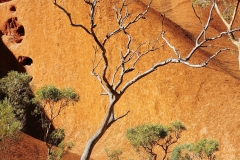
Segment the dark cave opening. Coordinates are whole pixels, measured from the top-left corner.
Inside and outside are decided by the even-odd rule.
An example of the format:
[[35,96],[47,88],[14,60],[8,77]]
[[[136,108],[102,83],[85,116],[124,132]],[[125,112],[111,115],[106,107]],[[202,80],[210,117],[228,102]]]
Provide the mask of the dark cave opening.
[[16,7],[15,6],[11,6],[10,8],[10,12],[11,10],[12,12],[16,11]]
[[33,61],[30,57],[24,56],[19,56],[18,58],[18,62],[23,66],[29,65],[28,66],[32,64],[33,62]]
[[21,25],[17,28],[16,32],[21,36],[24,36],[25,35],[25,31],[23,26]]

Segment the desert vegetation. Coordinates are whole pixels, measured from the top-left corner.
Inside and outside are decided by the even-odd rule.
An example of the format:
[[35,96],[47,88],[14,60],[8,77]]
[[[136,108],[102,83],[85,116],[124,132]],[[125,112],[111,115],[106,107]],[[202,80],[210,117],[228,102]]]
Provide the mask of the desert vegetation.
[[154,160],[159,159],[166,160],[164,159],[177,160],[187,160],[204,159],[213,160],[217,158],[214,154],[219,148],[218,142],[214,140],[202,139],[198,143],[184,144],[176,145],[178,141],[182,136],[182,132],[186,130],[185,126],[182,122],[178,121],[174,121],[168,126],[164,126],[160,124],[144,124],[128,129],[126,133],[126,137],[134,148],[140,159],[145,159]]
[[[33,100],[36,105],[34,112],[34,114],[39,115],[40,115],[41,124],[44,135],[44,140],[46,143],[47,148],[48,146],[48,159],[50,160],[61,159],[63,155],[63,153],[69,150],[73,147],[73,143],[72,142],[68,142],[68,143],[64,141],[65,136],[64,129],[58,128],[51,132],[51,128],[53,125],[55,119],[61,114],[63,110],[71,104],[73,104],[79,100],[79,96],[78,95],[73,89],[69,88],[67,88],[59,89],[52,85],[48,85],[38,89],[36,92],[35,97]],[[58,146],[58,150],[57,152],[54,146]]]
[[20,73],[16,71],[10,71],[7,76],[0,79],[0,99],[1,97],[0,106],[0,136],[1,149],[5,149],[6,145],[11,145],[10,142],[20,139],[20,131],[24,131],[25,124],[27,120],[27,112],[31,111],[30,107],[35,109],[30,113],[36,116],[40,115],[40,121],[44,137],[43,141],[46,142],[46,146],[48,147],[48,155],[47,159],[54,160],[61,159],[65,153],[73,147],[73,143],[64,141],[65,136],[64,129],[59,128],[54,130],[53,125],[54,119],[58,117],[65,108],[71,104],[73,104],[79,100],[79,96],[73,89],[69,88],[58,89],[54,86],[50,85],[45,86],[39,89],[36,93],[36,95],[33,94],[29,83],[31,82],[32,78],[28,74],[24,73]]

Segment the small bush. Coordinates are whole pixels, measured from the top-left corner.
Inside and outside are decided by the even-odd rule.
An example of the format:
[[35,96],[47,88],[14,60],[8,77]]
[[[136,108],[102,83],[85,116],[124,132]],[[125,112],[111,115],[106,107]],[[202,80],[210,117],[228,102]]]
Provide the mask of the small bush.
[[7,100],[3,100],[5,101],[0,101],[0,148],[3,148],[5,145],[5,143],[4,143],[6,139],[10,140],[14,140],[15,139],[19,137],[17,135],[22,128],[22,123],[18,120],[17,119],[14,114],[13,109],[10,104],[9,104]]
[[106,148],[105,150],[109,160],[120,160],[120,155],[122,155],[122,153],[123,153],[121,149],[111,150],[110,151]]
[[27,109],[29,108],[32,103],[31,102],[33,95],[30,87],[29,84],[31,82],[32,78],[28,75],[25,73],[19,73],[16,71],[10,71],[7,76],[6,76],[1,79],[0,80],[0,97],[3,101],[3,99],[7,99],[8,103],[14,108],[14,112],[17,118],[23,122],[21,123],[24,123]]
[[170,160],[196,160],[200,159],[215,160],[216,158],[217,157],[213,154],[220,149],[217,141],[215,140],[211,140],[203,139],[194,144],[195,143],[190,144],[186,144],[180,145],[175,147],[171,155]]

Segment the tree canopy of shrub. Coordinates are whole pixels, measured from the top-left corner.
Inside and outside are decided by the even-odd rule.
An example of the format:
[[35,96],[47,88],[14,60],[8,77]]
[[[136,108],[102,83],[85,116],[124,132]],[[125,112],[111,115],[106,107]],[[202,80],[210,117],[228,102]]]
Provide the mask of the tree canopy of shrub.
[[67,88],[59,89],[52,85],[47,85],[43,87],[42,87],[38,90],[37,91],[34,99],[34,103],[38,105],[37,106],[34,111],[34,114],[40,114],[41,116],[42,129],[44,130],[44,141],[46,141],[52,124],[55,119],[56,118],[57,118],[66,107],[69,106],[69,103],[74,103],[78,101],[79,97],[73,89],[69,88]]
[[22,129],[22,124],[15,116],[13,108],[11,106],[7,100],[2,100],[4,101],[0,101],[0,149],[4,147],[5,146],[5,142],[4,144],[6,137],[9,141],[9,139],[14,139],[18,136],[15,135]]
[[179,121],[175,121],[170,124],[170,126],[165,126],[158,124],[145,124],[131,128],[127,130],[126,135],[127,139],[129,140],[131,144],[136,150],[138,152],[143,149],[147,154],[147,156],[151,159],[156,160],[157,156],[157,154],[153,152],[154,147],[156,146],[160,146],[164,151],[163,159],[165,159],[168,153],[168,150],[171,145],[177,142],[180,137],[181,132],[186,129],[184,125]]
[[122,154],[123,153],[121,149],[110,150],[110,151],[106,148],[105,150],[109,160],[120,160],[121,158],[120,157]]
[[[72,149],[72,147],[75,145],[71,142],[68,142],[68,143],[64,141],[65,137],[64,129],[59,128],[59,129],[54,130],[48,137],[47,139],[48,145],[49,150],[47,159],[50,160],[59,160],[63,157],[65,153]],[[58,147],[53,147],[54,145]]]
[[9,103],[14,109],[14,112],[17,118],[23,123],[24,123],[27,109],[32,104],[31,99],[33,98],[33,94],[32,93],[31,88],[29,85],[32,79],[28,74],[24,73],[20,73],[16,71],[10,71],[7,75],[1,79],[0,80],[0,98],[2,99],[6,99]]
[[[75,104],[74,103],[79,101],[79,96],[73,89],[69,88],[67,88],[59,89],[52,85],[46,85],[37,90],[35,97],[33,100],[36,105],[37,103],[37,107],[35,109],[33,114],[42,116],[41,117],[41,123],[44,134],[44,141],[45,141],[48,148],[48,159],[53,159],[57,158],[61,159],[61,157],[63,153],[64,148],[66,148],[66,147],[70,149],[73,145],[69,142],[68,144],[63,141],[65,137],[65,134],[63,129],[56,129],[55,131],[51,132],[51,126],[52,126],[55,119],[56,118],[61,114],[63,110],[71,104]],[[59,152],[56,152],[53,148],[54,145],[59,147]]]
[[217,141],[215,140],[211,140],[203,139],[194,144],[195,143],[189,144],[183,144],[175,147],[172,153],[171,154],[170,160],[199,160],[197,159],[206,160],[214,160],[216,159],[216,155],[215,157],[214,153],[219,150],[219,145]]

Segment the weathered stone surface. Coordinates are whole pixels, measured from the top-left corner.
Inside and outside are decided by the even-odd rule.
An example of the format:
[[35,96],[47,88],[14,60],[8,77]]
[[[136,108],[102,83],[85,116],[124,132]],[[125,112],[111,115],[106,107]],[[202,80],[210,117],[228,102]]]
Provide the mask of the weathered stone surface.
[[[239,80],[240,74],[238,70],[237,55],[229,52],[224,52],[211,62],[207,68],[194,69],[178,64],[173,64],[160,68],[149,76],[141,80],[128,90],[116,106],[116,112],[119,116],[130,109],[129,115],[118,122],[111,127],[96,146],[91,157],[95,159],[106,159],[104,148],[113,149],[119,148],[123,150],[123,159],[138,157],[125,138],[126,129],[133,126],[144,123],[158,123],[167,124],[176,119],[180,120],[186,124],[187,130],[181,138],[181,142],[195,142],[202,138],[215,138],[220,144],[219,159],[240,159],[240,149],[239,145],[240,137],[239,125],[240,103]],[[0,22],[1,30],[4,30],[4,23],[12,17],[17,17],[19,22],[24,28],[25,33],[21,43],[10,43],[6,35],[2,35],[3,42],[16,57],[24,55],[32,59],[33,63],[25,68],[33,78],[32,84],[36,89],[46,84],[53,84],[59,87],[72,86],[81,96],[80,102],[68,108],[55,122],[55,126],[65,128],[68,140],[74,141],[75,146],[72,152],[81,154],[87,141],[94,133],[103,119],[107,104],[107,97],[101,96],[102,89],[98,82],[90,73],[92,65],[93,53],[93,39],[80,28],[72,27],[66,15],[49,0],[27,0],[23,1],[17,0],[12,1],[0,4]],[[131,33],[136,39],[135,45],[156,36],[161,32],[161,17],[160,12],[165,12],[167,18],[164,23],[164,29],[167,30],[166,36],[173,45],[182,53],[186,54],[194,44],[192,40],[200,30],[198,20],[194,17],[191,7],[191,2],[186,0],[172,1],[154,1],[152,8],[147,16],[147,20],[142,21],[131,29]],[[115,0],[101,1],[98,10],[99,16],[97,16],[98,28],[97,34],[101,37],[116,28],[115,17],[112,7]],[[89,26],[88,11],[87,5],[83,1],[75,0],[59,0],[58,3],[70,12],[74,22]],[[124,45],[125,38],[121,36],[110,39],[111,43],[107,44],[109,49],[108,55],[111,57],[110,64],[114,65],[118,61],[119,53],[118,46]],[[165,45],[159,52],[151,55],[143,61],[138,71],[144,70],[156,60],[165,58],[171,50]],[[194,62],[202,62],[217,49],[222,46],[232,46],[226,37],[222,40],[217,42],[214,50],[198,51],[194,58]],[[146,1],[135,1],[130,9],[134,14],[145,8]],[[215,28],[211,28],[211,35],[222,29],[220,23],[216,17],[213,21]],[[11,11],[12,6],[16,6],[16,11]],[[108,71],[110,75],[115,66]],[[136,70],[129,78],[138,72]]]
[[[30,136],[23,133],[21,133],[20,138],[16,139],[15,141],[11,141],[6,144],[4,149],[1,148],[0,153],[1,160],[46,160],[47,156],[47,148],[45,143]],[[77,160],[79,159],[79,155],[71,153],[66,153],[62,159],[63,160]]]
[[4,3],[12,0],[0,0],[0,3]]

